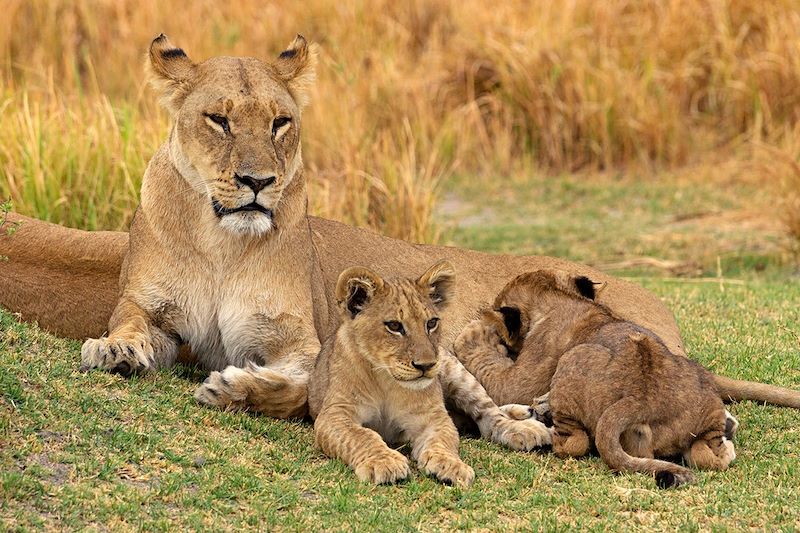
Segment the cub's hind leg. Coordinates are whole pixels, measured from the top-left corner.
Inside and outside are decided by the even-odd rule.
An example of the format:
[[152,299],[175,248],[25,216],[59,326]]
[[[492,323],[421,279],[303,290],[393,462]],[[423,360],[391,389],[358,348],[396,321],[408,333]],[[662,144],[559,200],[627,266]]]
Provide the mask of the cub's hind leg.
[[110,321],[111,332],[108,336],[97,339],[87,339],[81,348],[81,372],[96,368],[127,376],[138,373],[171,366],[177,357],[179,347],[176,337],[167,334],[153,324],[148,313],[132,300],[123,297],[117,305]]
[[734,445],[725,435],[725,431],[724,426],[709,431],[699,436],[692,444],[690,449],[685,455],[689,464],[695,467],[702,469],[725,470],[736,457]]
[[553,452],[559,457],[581,457],[586,455],[590,452],[591,446],[591,441],[583,425],[571,418],[556,415],[553,419]]

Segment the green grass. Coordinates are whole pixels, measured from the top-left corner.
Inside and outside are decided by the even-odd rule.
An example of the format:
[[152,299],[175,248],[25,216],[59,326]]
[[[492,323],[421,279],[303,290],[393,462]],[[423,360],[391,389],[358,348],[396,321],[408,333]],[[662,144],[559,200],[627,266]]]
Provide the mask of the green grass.
[[[205,375],[201,370],[184,366],[129,380],[99,372],[79,374],[79,343],[56,339],[0,310],[0,530],[64,529],[229,530],[430,530],[593,529],[726,530],[763,529],[792,531],[800,528],[800,412],[743,402],[730,407],[742,424],[737,440],[737,461],[728,472],[702,472],[695,486],[660,492],[645,475],[614,475],[596,458],[562,461],[546,453],[516,453],[482,441],[463,439],[462,456],[476,470],[476,484],[467,491],[446,487],[418,473],[402,485],[374,487],[357,481],[346,465],[326,458],[314,448],[311,425],[206,409],[195,404],[191,393]],[[568,177],[551,180],[522,200],[493,190],[493,214],[476,220],[475,197],[468,187],[449,187],[460,191],[442,217],[451,225],[450,240],[487,249],[556,254],[598,263],[640,254],[684,260],[700,249],[704,261],[722,253],[712,246],[736,235],[709,241],[699,230],[685,230],[693,247],[682,249],[645,238],[678,215],[711,210],[723,212],[739,208],[734,193],[657,183],[620,182],[615,186]],[[767,266],[754,269],[730,251],[723,266],[745,280],[741,286],[662,278],[655,271],[637,281],[659,294],[676,313],[691,355],[719,373],[800,388],[800,282],[777,247],[741,250]],[[616,241],[634,248],[617,256]],[[693,199],[687,202],[673,199],[681,189]],[[618,223],[607,220],[619,208]],[[702,271],[714,271],[713,260]]]

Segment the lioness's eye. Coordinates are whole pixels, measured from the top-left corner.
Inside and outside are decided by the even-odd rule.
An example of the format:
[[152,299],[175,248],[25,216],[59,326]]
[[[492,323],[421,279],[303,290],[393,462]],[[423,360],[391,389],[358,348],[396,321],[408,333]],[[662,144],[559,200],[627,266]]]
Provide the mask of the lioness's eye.
[[229,125],[227,118],[221,115],[217,114],[207,114],[206,116],[213,122],[222,127],[224,132],[228,133],[230,132]]
[[439,318],[436,317],[429,319],[426,324],[427,330],[430,333],[436,330],[438,326],[439,322]]
[[281,116],[277,116],[273,121],[272,132],[273,136],[277,134],[277,131],[287,124],[291,122],[291,117]]
[[400,322],[396,321],[385,321],[384,324],[387,330],[392,333],[402,335],[405,333],[404,327]]

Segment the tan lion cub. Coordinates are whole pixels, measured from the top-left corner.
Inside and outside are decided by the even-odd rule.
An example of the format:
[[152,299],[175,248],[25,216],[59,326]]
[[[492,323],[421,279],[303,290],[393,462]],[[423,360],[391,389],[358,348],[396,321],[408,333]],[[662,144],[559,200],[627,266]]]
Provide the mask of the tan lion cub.
[[315,418],[315,441],[325,454],[341,459],[353,468],[359,479],[376,483],[387,483],[406,478],[410,472],[407,458],[384,442],[410,442],[413,456],[420,468],[444,482],[460,486],[470,486],[474,477],[473,469],[460,460],[458,453],[459,435],[445,408],[442,386],[437,376],[452,370],[453,364],[465,371],[454,357],[439,353],[439,312],[450,300],[454,279],[454,270],[448,262],[439,262],[416,280],[402,279],[385,280],[367,269],[358,267],[347,269],[339,277],[335,292],[342,316],[342,322],[334,337],[325,342],[309,384],[309,403],[311,415]]
[[527,393],[531,398],[542,393],[542,384],[537,380],[542,366],[551,368],[550,405],[554,428],[553,449],[557,455],[578,457],[588,454],[593,441],[602,459],[614,470],[652,473],[661,488],[676,486],[692,481],[692,471],[676,464],[654,458],[682,455],[691,466],[724,470],[735,457],[733,443],[726,438],[726,413],[711,373],[696,362],[672,353],[652,331],[617,317],[609,309],[595,301],[595,285],[587,278],[554,271],[536,271],[519,276],[507,284],[496,298],[493,310],[465,328],[454,347],[456,354],[479,379],[492,382],[491,388],[505,386],[517,399]]

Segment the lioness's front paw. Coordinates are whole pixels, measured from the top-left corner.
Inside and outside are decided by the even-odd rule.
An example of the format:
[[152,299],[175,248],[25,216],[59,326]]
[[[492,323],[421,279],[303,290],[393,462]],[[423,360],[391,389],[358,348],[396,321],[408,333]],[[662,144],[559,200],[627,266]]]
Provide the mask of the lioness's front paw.
[[410,469],[408,459],[403,455],[395,450],[388,449],[377,455],[367,459],[355,468],[355,473],[359,480],[377,484],[392,483],[407,478],[410,473]]
[[128,377],[134,373],[143,372],[155,368],[153,347],[143,334],[132,339],[105,337],[98,339],[87,339],[81,348],[81,371],[87,371],[94,368],[99,368]]
[[539,421],[534,418],[530,418],[522,420],[515,420],[503,417],[497,420],[492,429],[491,436],[491,440],[514,450],[523,451],[529,451],[533,449],[544,447],[552,444],[552,430]]
[[433,452],[428,454],[423,453],[420,457],[419,462],[419,466],[427,473],[433,475],[442,482],[461,487],[467,487],[471,485],[475,476],[474,470],[457,457],[450,454]]
[[204,382],[195,390],[194,397],[199,403],[223,409],[227,408],[244,409],[246,404],[247,392],[246,382],[247,372],[240,368],[233,366],[228,366],[222,372],[213,371]]

